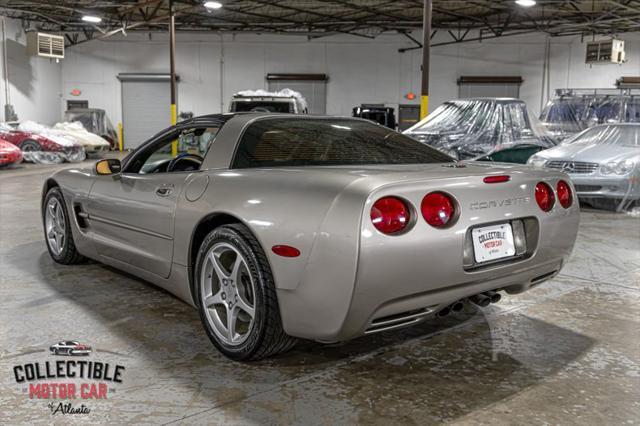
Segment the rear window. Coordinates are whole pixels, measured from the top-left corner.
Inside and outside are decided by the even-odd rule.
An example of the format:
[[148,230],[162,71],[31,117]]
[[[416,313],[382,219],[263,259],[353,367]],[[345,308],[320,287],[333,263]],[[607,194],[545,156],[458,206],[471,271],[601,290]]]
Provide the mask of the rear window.
[[443,163],[454,162],[451,157],[413,139],[388,128],[364,121],[344,119],[310,119],[272,118],[257,121],[246,130],[241,139],[232,167],[237,168],[350,165]]

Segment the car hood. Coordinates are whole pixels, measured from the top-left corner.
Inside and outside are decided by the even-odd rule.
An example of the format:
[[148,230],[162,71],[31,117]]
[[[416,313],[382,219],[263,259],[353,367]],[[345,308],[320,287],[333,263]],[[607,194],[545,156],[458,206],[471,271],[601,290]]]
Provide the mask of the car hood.
[[541,157],[547,160],[562,160],[588,162],[601,164],[613,161],[617,161],[629,159],[640,155],[640,148],[636,147],[627,147],[614,145],[600,144],[576,144],[561,145],[538,153],[537,156]]
[[552,141],[545,138],[538,138],[534,136],[521,138],[516,140],[506,140],[501,144],[493,138],[484,133],[474,134],[468,134],[452,132],[438,132],[420,131],[418,130],[413,132],[405,132],[405,134],[425,144],[435,148],[441,151],[455,156],[459,159],[467,160],[489,154],[493,152],[519,145],[535,145],[547,148],[555,145]]

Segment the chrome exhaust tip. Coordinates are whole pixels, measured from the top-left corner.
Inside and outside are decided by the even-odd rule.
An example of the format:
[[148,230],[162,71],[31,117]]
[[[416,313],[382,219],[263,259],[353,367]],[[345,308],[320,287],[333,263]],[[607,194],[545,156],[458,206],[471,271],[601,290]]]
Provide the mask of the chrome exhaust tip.
[[488,291],[483,294],[489,298],[491,303],[496,303],[500,301],[501,299],[501,295],[498,293],[494,291]]
[[472,303],[482,308],[486,307],[491,303],[491,299],[485,295],[483,294],[476,294],[478,295],[471,296],[469,299]]
[[462,301],[458,301],[450,305],[450,310],[453,312],[461,312],[464,308],[464,304]]

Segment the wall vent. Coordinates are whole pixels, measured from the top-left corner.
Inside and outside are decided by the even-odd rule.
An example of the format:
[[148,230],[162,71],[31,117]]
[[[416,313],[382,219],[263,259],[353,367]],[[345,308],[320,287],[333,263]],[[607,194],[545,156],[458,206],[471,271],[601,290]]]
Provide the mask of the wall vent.
[[64,58],[64,37],[55,35],[37,32],[27,32],[27,50],[30,55],[44,57],[61,59]]

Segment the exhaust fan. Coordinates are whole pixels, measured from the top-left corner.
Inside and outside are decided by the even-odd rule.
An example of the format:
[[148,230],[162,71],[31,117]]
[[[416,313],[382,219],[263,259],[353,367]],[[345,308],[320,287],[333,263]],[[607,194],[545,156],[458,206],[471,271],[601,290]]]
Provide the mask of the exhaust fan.
[[37,32],[27,32],[27,52],[31,55],[43,57],[60,59],[64,58],[64,38],[61,36]]

